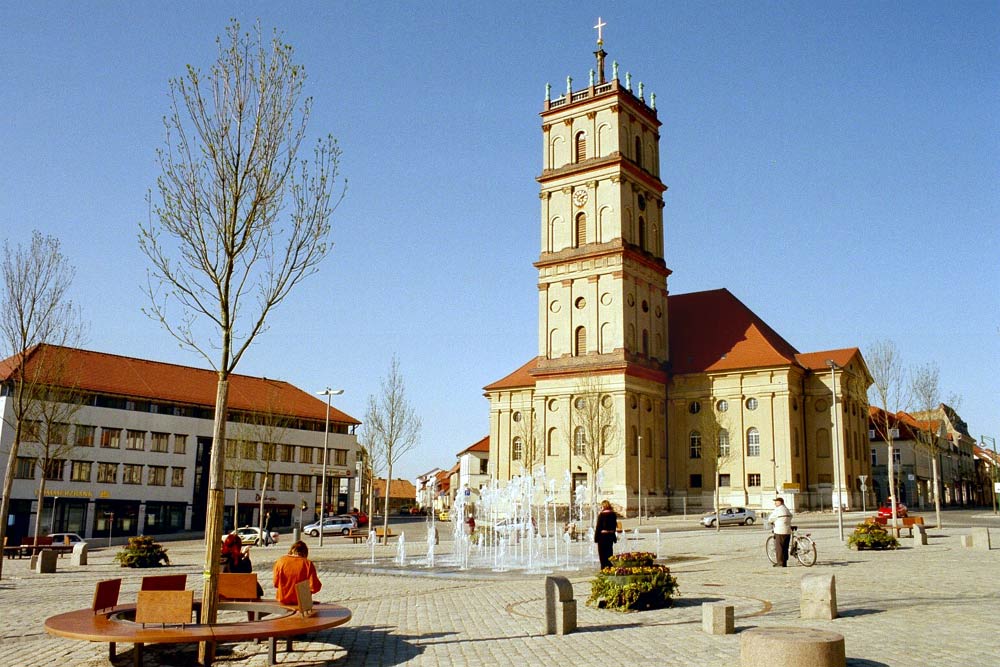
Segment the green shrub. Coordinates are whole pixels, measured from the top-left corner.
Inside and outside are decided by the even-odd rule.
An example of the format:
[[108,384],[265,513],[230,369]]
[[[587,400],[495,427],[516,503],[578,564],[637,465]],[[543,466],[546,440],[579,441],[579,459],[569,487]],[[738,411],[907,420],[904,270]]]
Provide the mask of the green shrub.
[[881,550],[896,549],[899,545],[898,541],[894,536],[890,535],[884,527],[876,523],[860,523],[848,538],[848,545],[858,548],[860,550]]
[[115,561],[120,563],[121,567],[143,568],[158,567],[162,564],[169,565],[170,562],[165,549],[159,544],[154,541],[152,537],[139,536],[129,538],[128,544],[115,556]]

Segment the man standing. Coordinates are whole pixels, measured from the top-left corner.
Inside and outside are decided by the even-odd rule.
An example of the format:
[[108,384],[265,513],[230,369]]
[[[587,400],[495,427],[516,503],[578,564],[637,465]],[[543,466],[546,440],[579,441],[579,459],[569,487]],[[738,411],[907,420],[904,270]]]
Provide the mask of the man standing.
[[774,498],[775,508],[769,516],[767,521],[771,524],[775,540],[776,563],[772,565],[776,567],[787,567],[791,528],[792,513],[784,503],[781,497]]

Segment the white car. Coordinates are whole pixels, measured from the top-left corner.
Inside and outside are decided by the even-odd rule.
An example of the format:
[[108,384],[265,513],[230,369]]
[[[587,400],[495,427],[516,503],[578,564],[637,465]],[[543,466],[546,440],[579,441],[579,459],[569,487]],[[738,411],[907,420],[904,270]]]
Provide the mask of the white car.
[[[322,527],[324,535],[329,534],[336,534],[349,535],[356,526],[354,521],[351,517],[333,516],[325,519]],[[319,522],[315,522],[304,527],[302,531],[313,537],[318,537],[320,528]]]
[[[248,526],[243,526],[234,531],[241,539],[242,544],[258,546],[262,545],[261,532],[258,527]],[[271,543],[278,543],[278,533],[271,530]]]
[[76,533],[61,532],[59,533],[53,533],[48,537],[51,537],[53,544],[62,544],[66,543],[73,544],[84,542],[86,542],[86,540]]

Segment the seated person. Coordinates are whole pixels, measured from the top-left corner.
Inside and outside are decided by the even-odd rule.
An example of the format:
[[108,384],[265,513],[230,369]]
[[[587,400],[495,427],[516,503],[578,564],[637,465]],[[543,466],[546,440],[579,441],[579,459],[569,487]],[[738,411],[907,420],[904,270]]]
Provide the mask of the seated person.
[[289,605],[294,605],[298,604],[295,585],[303,581],[310,581],[310,590],[314,594],[320,591],[322,586],[313,563],[308,558],[308,546],[300,540],[292,544],[288,554],[278,559],[274,566],[274,586],[276,590],[276,597],[279,603]]

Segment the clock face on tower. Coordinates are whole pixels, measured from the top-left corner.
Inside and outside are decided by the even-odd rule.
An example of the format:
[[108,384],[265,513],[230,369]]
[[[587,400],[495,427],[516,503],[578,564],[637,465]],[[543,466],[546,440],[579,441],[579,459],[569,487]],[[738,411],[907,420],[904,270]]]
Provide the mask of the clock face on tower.
[[586,204],[588,198],[588,194],[586,190],[578,189],[573,194],[573,201],[577,207],[581,207]]

